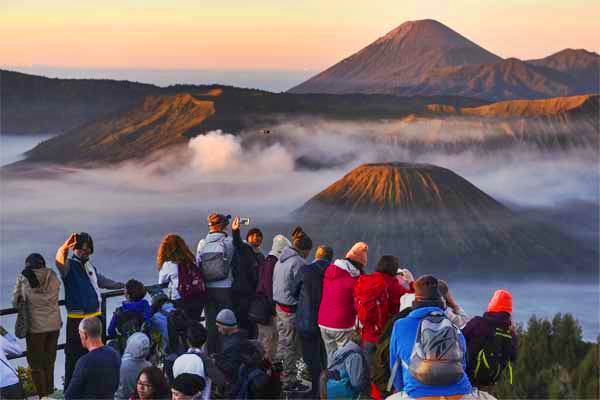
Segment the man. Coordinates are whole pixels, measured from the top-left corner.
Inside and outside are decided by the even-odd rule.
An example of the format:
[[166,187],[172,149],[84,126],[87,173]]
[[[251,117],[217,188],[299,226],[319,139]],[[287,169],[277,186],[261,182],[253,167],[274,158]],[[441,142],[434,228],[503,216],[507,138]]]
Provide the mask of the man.
[[242,241],[240,231],[239,217],[235,217],[232,222],[232,233],[233,243],[238,256],[238,261],[237,268],[233,272],[233,288],[234,308],[238,318],[240,328],[246,330],[249,338],[257,338],[257,326],[249,320],[248,315],[249,307],[252,299],[255,294],[258,281],[258,265],[264,261],[265,257],[262,253],[260,247],[263,241],[263,234],[259,229],[255,228],[248,230],[246,237],[246,242]]
[[96,317],[85,317],[80,323],[78,330],[79,336],[83,347],[87,349],[88,353],[84,355],[78,360],[73,374],[69,384],[65,392],[65,399],[113,399],[119,385],[119,379],[121,360],[117,352],[108,346],[104,346],[102,339],[103,328],[101,320]]
[[[83,319],[89,317],[101,317],[101,294],[100,289],[120,289],[124,287],[123,283],[112,281],[98,272],[95,266],[91,264],[90,257],[94,250],[92,238],[89,234],[83,232],[79,233],[72,233],[59,249],[56,254],[56,265],[61,275],[64,285],[67,317],[65,353],[65,369],[64,388],[68,387],[76,364],[80,357],[87,353],[79,339],[78,328]],[[70,248],[73,249],[73,257],[68,257]]]
[[292,246],[284,248],[281,256],[274,269],[273,284],[273,299],[276,304],[277,328],[279,338],[278,354],[283,360],[283,370],[281,374],[282,384],[292,387],[296,384],[295,367],[298,356],[297,336],[295,323],[296,317],[296,309],[298,301],[292,294],[292,285],[300,268],[306,264],[306,260],[313,244],[311,239],[300,227],[296,227],[292,233]]
[[205,309],[206,325],[208,331],[207,344],[208,353],[212,355],[219,351],[218,336],[216,325],[216,316],[223,309],[233,309],[232,289],[233,281],[233,271],[236,267],[235,252],[232,238],[227,235],[226,230],[231,216],[219,214],[212,214],[207,218],[209,231],[208,235],[199,242],[197,250],[197,265],[201,266],[206,281],[207,295],[207,301]]
[[[465,339],[444,313],[444,302],[438,288],[438,280],[432,276],[426,275],[414,282],[415,296],[412,311],[407,317],[396,320],[390,340],[390,368],[394,388],[400,393],[397,398],[418,398],[432,396],[455,396],[459,398],[465,395],[471,395],[472,388],[466,373],[466,346]],[[432,340],[437,337],[445,340]]]
[[326,355],[317,321],[322,292],[323,279],[325,271],[333,259],[333,249],[328,246],[322,245],[317,248],[313,263],[301,267],[293,284],[293,295],[298,301],[296,316],[296,328],[301,345],[302,356],[310,374],[312,383],[311,398],[318,398],[319,390],[319,377],[323,368],[326,367]]

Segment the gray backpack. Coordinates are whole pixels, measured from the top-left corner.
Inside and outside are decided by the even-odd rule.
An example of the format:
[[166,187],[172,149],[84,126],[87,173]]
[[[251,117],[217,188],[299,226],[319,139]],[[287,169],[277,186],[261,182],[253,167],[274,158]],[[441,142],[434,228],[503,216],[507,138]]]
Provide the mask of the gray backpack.
[[419,324],[408,367],[410,374],[418,381],[424,384],[434,386],[447,386],[457,383],[464,375],[462,361],[464,357],[464,351],[460,342],[460,332],[442,311],[433,311],[424,317]]
[[203,246],[199,250],[199,259],[204,279],[207,282],[219,281],[228,278],[230,271],[230,264],[231,260],[227,258],[224,240],[227,237],[223,237],[221,240],[209,242],[203,242]]

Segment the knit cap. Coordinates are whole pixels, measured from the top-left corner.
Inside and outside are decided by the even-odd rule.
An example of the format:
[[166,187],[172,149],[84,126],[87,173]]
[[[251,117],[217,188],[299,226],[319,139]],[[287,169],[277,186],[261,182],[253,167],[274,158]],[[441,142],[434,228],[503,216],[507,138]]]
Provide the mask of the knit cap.
[[226,224],[228,224],[231,217],[230,215],[226,215],[214,213],[208,216],[207,221],[209,226],[216,226]]
[[281,256],[283,249],[286,247],[292,246],[292,243],[284,236],[280,234],[277,234],[273,239],[272,249],[271,250],[269,254],[279,259]]
[[305,251],[309,251],[312,249],[313,245],[312,239],[306,234],[300,226],[297,226],[292,232],[292,246],[298,250]]
[[182,373],[175,378],[171,387],[187,396],[194,396],[199,393],[203,391],[206,385],[204,378],[198,375],[189,373]]
[[236,327],[237,325],[237,319],[233,311],[229,309],[222,309],[217,315],[216,319],[216,323],[227,327]]
[[360,263],[364,267],[366,267],[368,258],[368,245],[363,242],[356,242],[352,247],[347,253],[345,258]]
[[512,313],[512,294],[506,290],[501,289],[496,291],[493,296],[488,305],[487,312],[503,312]]

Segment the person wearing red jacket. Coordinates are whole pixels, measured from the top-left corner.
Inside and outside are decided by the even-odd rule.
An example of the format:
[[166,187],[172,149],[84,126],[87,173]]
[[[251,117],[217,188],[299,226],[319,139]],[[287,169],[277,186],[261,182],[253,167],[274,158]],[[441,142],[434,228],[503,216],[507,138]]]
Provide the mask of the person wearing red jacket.
[[401,297],[407,293],[414,293],[413,281],[408,282],[410,287],[405,288],[396,277],[399,266],[399,261],[397,257],[389,255],[384,255],[379,260],[373,273],[359,277],[354,287],[354,305],[361,327],[361,343],[370,368],[372,364],[372,358],[376,350],[376,344],[388,319],[399,312]]

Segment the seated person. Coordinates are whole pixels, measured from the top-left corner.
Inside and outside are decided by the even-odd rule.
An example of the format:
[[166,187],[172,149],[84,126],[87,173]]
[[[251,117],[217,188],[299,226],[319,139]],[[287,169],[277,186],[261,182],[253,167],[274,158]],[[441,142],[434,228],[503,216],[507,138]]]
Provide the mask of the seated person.
[[[370,382],[370,373],[366,358],[359,344],[352,340],[347,340],[345,344],[338,348],[332,355],[331,360],[326,371],[322,372],[321,395],[328,399],[339,398],[350,398],[354,399],[358,398],[361,393],[368,389]],[[356,337],[357,341],[360,338]]]

